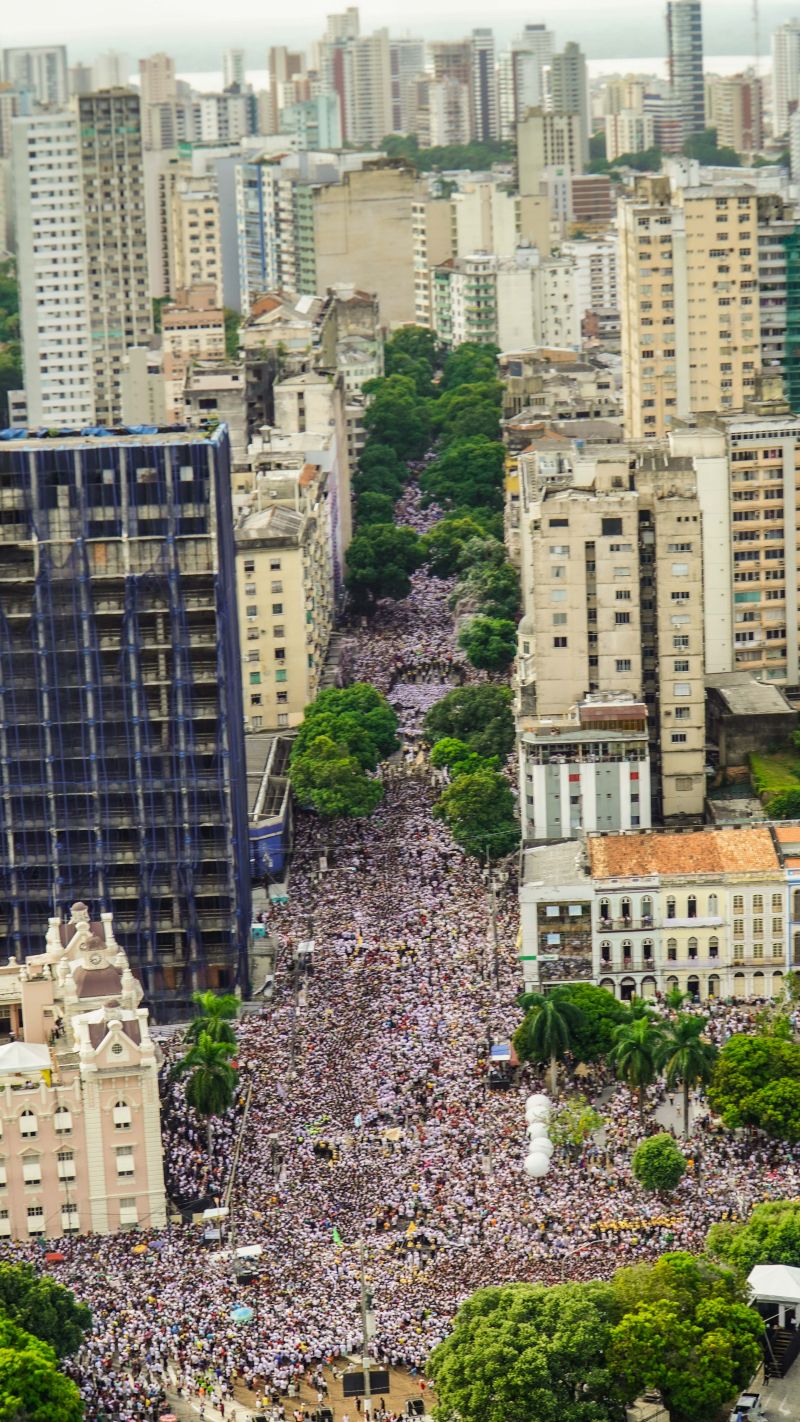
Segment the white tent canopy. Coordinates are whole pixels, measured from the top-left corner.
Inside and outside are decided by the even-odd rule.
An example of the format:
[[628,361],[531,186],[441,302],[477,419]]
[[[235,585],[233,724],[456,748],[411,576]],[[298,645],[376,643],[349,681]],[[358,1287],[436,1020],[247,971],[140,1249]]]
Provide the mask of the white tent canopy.
[[789,1306],[800,1305],[800,1268],[786,1265],[760,1265],[753,1268],[748,1277],[748,1285],[755,1301],[785,1304]]
[[50,1052],[47,1044],[28,1043],[20,1041],[6,1043],[0,1047],[0,1073],[11,1073],[18,1074],[33,1071],[48,1070],[52,1066]]

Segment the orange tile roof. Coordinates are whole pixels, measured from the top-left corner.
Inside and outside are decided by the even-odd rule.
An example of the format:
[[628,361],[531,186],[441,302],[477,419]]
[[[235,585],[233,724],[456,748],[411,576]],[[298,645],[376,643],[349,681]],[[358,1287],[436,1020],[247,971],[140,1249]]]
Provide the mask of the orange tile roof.
[[800,828],[796,825],[784,825],[776,824],[774,827],[774,834],[780,843],[796,843],[800,842]]
[[769,828],[753,827],[739,830],[724,829],[681,833],[647,832],[639,834],[590,837],[588,843],[591,872],[594,878],[625,878],[655,875],[675,875],[778,870],[780,866]]

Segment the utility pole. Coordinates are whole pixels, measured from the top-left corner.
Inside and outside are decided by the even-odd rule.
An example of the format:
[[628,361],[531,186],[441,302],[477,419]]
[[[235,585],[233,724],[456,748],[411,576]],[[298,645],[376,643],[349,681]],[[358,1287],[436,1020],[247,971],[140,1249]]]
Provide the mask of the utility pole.
[[360,1287],[360,1294],[362,1329],[362,1366],[364,1378],[364,1415],[366,1420],[371,1414],[371,1390],[369,1344],[369,1306],[371,1301],[367,1292],[365,1272],[365,1249],[363,1235],[359,1241]]

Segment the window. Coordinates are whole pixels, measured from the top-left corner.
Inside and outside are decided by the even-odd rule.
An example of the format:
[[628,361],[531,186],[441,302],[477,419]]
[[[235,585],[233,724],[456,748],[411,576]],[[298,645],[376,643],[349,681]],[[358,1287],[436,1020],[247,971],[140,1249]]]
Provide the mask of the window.
[[244,572],[251,574],[255,572],[255,559],[246,559],[244,562]]
[[677,682],[673,684],[673,693],[675,697],[687,697],[691,695],[691,684],[689,683]]
[[631,591],[626,589],[621,590],[616,590],[615,595],[615,601],[630,601],[632,596]]
[[272,615],[283,615],[283,602],[272,603]]
[[689,707],[677,707],[674,712],[675,720],[689,720],[691,712]]
[[283,592],[283,587],[281,581],[271,581],[271,594],[279,594]]
[[61,1208],[61,1221],[63,1234],[79,1232],[80,1227],[79,1222],[78,1207],[76,1203],[72,1202],[64,1202]]
[[553,626],[563,626],[567,624],[567,613],[553,613],[552,618]]
[[54,1126],[56,1134],[66,1134],[71,1132],[72,1128],[72,1121],[71,1112],[65,1107],[59,1106],[56,1111],[54,1117]]
[[33,1137],[37,1135],[38,1131],[38,1124],[36,1116],[30,1109],[26,1109],[22,1114],[20,1118],[20,1134],[24,1137]]
[[675,782],[676,791],[681,792],[687,792],[692,790],[694,784],[692,776],[677,776]]
[[262,695],[259,693],[250,696],[250,703],[251,707],[256,706],[262,706]]
[[784,951],[783,943],[780,941],[773,941],[772,948],[772,957],[775,959],[780,959],[783,957]]
[[5,1187],[7,1184],[7,1168],[5,1159],[0,1159],[0,1187]]
[[611,944],[607,941],[603,941],[600,946],[602,963],[609,964],[611,960]]
[[762,936],[764,930],[763,925],[764,922],[762,917],[754,917],[752,923],[752,930],[754,935]]
[[281,571],[281,559],[274,559],[270,561],[270,571]]
[[131,1109],[124,1100],[119,1100],[114,1104],[113,1113],[113,1123],[116,1130],[125,1130],[130,1129],[132,1122],[132,1116]]
[[38,1156],[28,1155],[23,1158],[23,1179],[25,1184],[40,1184],[42,1179],[40,1160]]
[[763,895],[759,894],[753,894],[752,907],[754,913],[763,913]]
[[277,692],[276,695],[277,704],[288,704],[288,692]]
[[631,575],[630,566],[615,566],[613,570],[614,579],[622,579],[629,578]]
[[734,895],[733,900],[733,909],[734,913],[739,913],[743,912],[744,904],[743,895]]
[[120,1226],[131,1226],[138,1224],[138,1214],[136,1198],[120,1198]]
[[600,900],[600,916],[601,922],[606,923],[611,921],[610,901],[606,898]]
[[688,741],[688,736],[686,732],[672,732],[670,738],[672,744],[686,744]]
[[715,894],[710,894],[708,898],[708,916],[718,916],[718,896]]
[[261,684],[261,671],[251,671],[249,674],[249,684],[252,686]]
[[666,905],[666,916],[669,921],[676,918],[676,902],[674,897],[668,897]]
[[615,625],[628,625],[631,621],[631,614],[628,612],[623,612],[617,611],[615,614]]
[[783,926],[783,920],[781,916],[773,916],[772,921],[772,930],[773,934],[778,934],[782,932]]
[[34,1234],[39,1235],[44,1234],[45,1230],[44,1210],[42,1205],[36,1206],[28,1206],[27,1213],[27,1223],[29,1234]]
[[715,959],[719,956],[719,941],[716,936],[712,936],[709,940],[709,954],[710,958]]
[[76,1171],[74,1155],[73,1151],[58,1151],[58,1178],[64,1180],[74,1180],[76,1177]]
[[733,930],[734,938],[740,939],[744,937],[744,920],[736,917],[733,922]]
[[277,669],[275,675],[275,679],[277,683],[285,683],[287,680],[288,674],[285,669]]
[[122,1146],[116,1148],[116,1154],[117,1176],[120,1177],[134,1176],[134,1158],[130,1146]]
[[667,957],[668,961],[677,961],[677,940],[674,938],[667,938]]
[[246,608],[246,617],[251,620],[256,618],[258,615],[258,609],[257,605],[248,605]]
[[554,648],[562,649],[567,647],[568,643],[568,640],[566,636],[557,636],[553,638]]
[[631,672],[631,659],[615,659],[615,669],[617,673]]
[[288,713],[278,713],[277,718],[277,723],[279,728],[288,726]]
[[682,563],[672,563],[672,575],[676,577],[681,577],[688,576],[689,569],[688,564]]
[[688,940],[688,956],[690,960],[695,960],[698,956],[698,941],[696,937],[690,937]]
[[244,590],[246,595],[251,596],[255,596],[257,592],[256,582],[246,582]]
[[607,536],[622,535],[623,531],[622,517],[603,517],[601,521],[601,530],[603,536]]

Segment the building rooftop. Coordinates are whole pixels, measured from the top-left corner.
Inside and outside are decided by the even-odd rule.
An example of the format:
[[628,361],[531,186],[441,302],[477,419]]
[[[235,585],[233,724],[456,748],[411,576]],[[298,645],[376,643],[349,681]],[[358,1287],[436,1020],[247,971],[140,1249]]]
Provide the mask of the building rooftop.
[[237,541],[240,537],[246,538],[297,538],[304,522],[304,514],[298,511],[277,505],[272,506],[246,515],[237,526],[236,532]]
[[717,690],[732,715],[780,715],[793,714],[793,708],[780,688],[776,685],[759,681],[747,672],[731,672],[706,676],[705,683],[707,690]]
[[769,829],[765,826],[736,829],[707,829],[682,833],[654,832],[592,836],[588,840],[588,852],[592,877],[596,879],[648,877],[658,875],[680,875],[772,871],[781,868]]
[[100,427],[50,432],[43,430],[0,430],[0,442],[8,442],[16,452],[92,447],[123,446],[154,446],[196,444],[200,442],[219,442],[227,426],[217,423],[200,423],[197,427],[169,426],[114,427],[109,429]]
[[541,884],[549,886],[572,884],[579,880],[588,878],[587,874],[584,847],[582,841],[569,840],[525,849],[523,857],[522,883],[527,884]]

